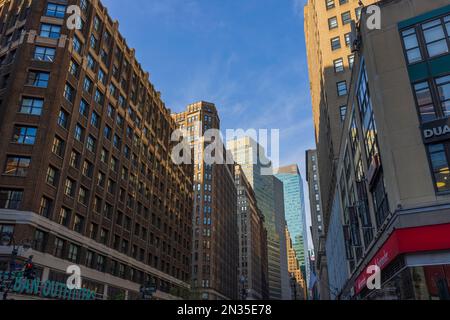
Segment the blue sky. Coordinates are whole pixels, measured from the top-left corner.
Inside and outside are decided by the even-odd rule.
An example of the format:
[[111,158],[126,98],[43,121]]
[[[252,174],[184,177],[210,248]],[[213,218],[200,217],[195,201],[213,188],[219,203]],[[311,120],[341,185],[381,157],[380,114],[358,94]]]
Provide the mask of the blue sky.
[[[136,54],[144,70],[150,72],[152,82],[162,94],[162,98],[168,107],[177,112],[183,110],[187,104],[201,100],[215,103],[218,108],[221,120],[221,129],[247,128],[266,129],[280,129],[281,165],[298,163],[304,178],[305,170],[305,149],[314,148],[314,139],[303,29],[303,7],[305,0],[130,0],[125,2],[117,0],[103,0],[113,18],[119,21],[120,29],[130,47],[136,49]],[[309,214],[308,201],[306,205]]]

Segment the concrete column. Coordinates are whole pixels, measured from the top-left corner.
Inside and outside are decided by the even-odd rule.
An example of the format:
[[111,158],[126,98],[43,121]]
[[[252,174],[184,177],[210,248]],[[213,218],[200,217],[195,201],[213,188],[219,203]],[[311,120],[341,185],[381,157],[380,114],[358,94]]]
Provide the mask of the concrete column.
[[41,282],[43,282],[47,281],[49,277],[50,269],[48,267],[44,267],[43,271],[42,276]]
[[104,285],[103,300],[107,300],[108,296],[108,285],[106,284]]

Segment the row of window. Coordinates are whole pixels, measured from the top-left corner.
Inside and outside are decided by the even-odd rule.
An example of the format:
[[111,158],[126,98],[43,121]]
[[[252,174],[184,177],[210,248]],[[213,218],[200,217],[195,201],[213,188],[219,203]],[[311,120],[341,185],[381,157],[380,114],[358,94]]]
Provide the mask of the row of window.
[[[134,235],[146,241],[148,236],[149,243],[157,248],[162,248],[162,252],[167,253],[180,260],[181,258],[181,253],[173,248],[164,241],[160,241],[159,237],[154,237],[153,233],[148,233],[147,229],[136,223],[134,230]],[[23,194],[21,190],[14,190],[0,189],[0,207],[8,209],[19,209]],[[97,241],[98,236],[100,243],[107,245],[109,240],[109,230],[103,228],[98,232],[98,225],[94,223],[89,224],[88,237]],[[63,226],[70,227],[72,211],[62,206],[57,218],[57,222]],[[83,233],[85,225],[85,218],[78,214],[74,216],[72,227],[73,230],[79,233]],[[131,232],[131,218],[119,212],[116,219],[116,224],[121,225],[127,230]],[[51,200],[44,197],[41,202],[40,209],[40,213],[44,214],[48,214],[51,206]],[[122,240],[120,249],[117,243],[117,236],[116,234],[113,247],[125,254],[128,254],[128,240]],[[174,241],[179,241],[181,244],[181,236],[174,232]],[[165,233],[173,234],[171,232],[166,230]]]
[[[345,69],[344,64],[344,60],[343,58],[339,58],[333,61],[334,69],[335,73],[339,73],[344,72]],[[354,54],[352,54],[348,56],[348,61],[349,69],[353,69],[354,59],[355,58]]]
[[420,24],[402,31],[401,35],[403,39],[403,43],[406,57],[409,64],[417,63],[428,59],[447,54],[450,52],[450,15]]
[[[53,242],[52,250],[51,254],[56,257],[70,261],[77,264],[81,263],[87,267],[102,272],[108,272],[115,276],[133,281],[142,282],[143,272],[136,270],[114,260],[111,261],[110,268],[111,269],[107,270],[107,260],[106,256],[90,250],[86,250],[84,256],[84,261],[81,261],[82,254],[82,250],[81,246],[60,238],[56,237]],[[149,254],[148,257],[148,264],[163,269],[175,277],[185,279],[186,281],[187,277],[179,268],[172,267],[172,270],[168,269],[165,261],[156,256]],[[45,253],[49,245],[49,234],[38,229],[35,231],[34,244],[34,249]],[[145,261],[145,250],[133,246],[133,255],[141,261]],[[184,259],[184,263],[189,262]]]
[[[341,49],[341,40],[340,36],[335,37],[331,38],[330,42],[331,44],[331,50],[334,51]],[[344,35],[345,44],[348,48],[351,44],[351,35],[352,34],[348,33]]]
[[[347,11],[343,13],[342,12],[341,17],[342,25],[346,25],[350,23],[352,19],[351,16],[351,12],[349,11]],[[328,22],[329,30],[335,29],[339,27],[338,22],[338,18],[335,16],[334,16],[330,18],[329,17]]]
[[[325,0],[325,4],[327,9],[329,10],[335,8],[337,0],[329,0]],[[338,0],[339,1],[339,5],[343,5],[348,3],[350,1],[348,0]]]

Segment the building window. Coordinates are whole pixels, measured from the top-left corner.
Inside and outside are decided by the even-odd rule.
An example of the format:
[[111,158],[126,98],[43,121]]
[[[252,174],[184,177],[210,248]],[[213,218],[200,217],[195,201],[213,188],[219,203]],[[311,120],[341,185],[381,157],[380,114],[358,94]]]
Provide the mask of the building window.
[[108,65],[108,53],[103,49],[101,49],[100,53],[100,57],[104,64],[107,65]]
[[65,196],[74,197],[75,181],[69,178],[67,178],[65,182],[64,191]]
[[69,115],[68,114],[65,110],[61,109],[59,113],[57,122],[59,126],[60,126],[65,129],[67,129],[68,125],[68,119]]
[[84,217],[79,215],[75,215],[74,222],[73,231],[80,233],[82,233],[83,232],[85,219]]
[[75,35],[74,36],[72,42],[72,44],[74,51],[78,53],[79,54],[81,54],[82,48],[82,44],[79,38]]
[[334,68],[336,73],[343,72],[344,70],[344,66],[343,59],[341,58],[334,60]]
[[102,92],[101,92],[97,89],[94,96],[94,101],[101,105],[103,104],[104,100],[104,96]]
[[86,0],[81,0],[80,3],[80,7],[83,12],[86,13],[89,7],[89,2]]
[[46,88],[48,87],[49,77],[50,77],[50,73],[46,72],[34,71],[30,71],[29,70],[26,84],[32,86],[42,88]]
[[61,27],[57,25],[49,24],[42,24],[40,30],[40,36],[43,37],[55,39],[57,39],[60,37],[61,31]]
[[52,147],[52,152],[56,155],[62,158],[63,157],[64,157],[65,146],[65,142],[61,139],[58,137],[54,137],[54,139]]
[[80,247],[73,244],[69,244],[68,253],[68,259],[69,261],[74,263],[78,263],[79,257],[79,255]]
[[328,19],[328,23],[329,29],[330,30],[334,29],[338,27],[338,24],[337,17],[332,17]]
[[422,56],[415,28],[411,28],[402,32],[402,36],[408,62],[410,64],[422,61]]
[[87,150],[92,151],[90,152],[95,152],[96,144],[96,140],[90,135],[89,135],[86,142],[86,146]]
[[69,73],[73,75],[76,78],[78,78],[79,74],[80,67],[79,64],[72,59],[69,64]]
[[69,209],[62,207],[59,214],[58,221],[59,224],[66,227],[69,226],[71,216],[71,212]]
[[327,10],[331,9],[335,7],[335,0],[325,0],[325,2]]
[[58,177],[57,170],[54,168],[50,166],[49,166],[47,170],[46,177],[46,181],[49,185],[54,186],[56,186],[57,185],[57,181]]
[[87,102],[83,99],[81,99],[79,107],[79,111],[80,115],[81,115],[87,118],[89,113],[89,106]]
[[447,39],[442,22],[439,18],[430,22],[426,23],[422,25],[422,29],[427,50],[428,54],[430,58],[449,52],[448,46]]
[[34,145],[35,143],[37,132],[37,128],[33,127],[19,126],[15,126],[13,135],[12,140],[13,144],[14,143],[29,145]]
[[94,30],[97,32],[101,31],[100,30],[101,23],[99,18],[100,17],[96,16],[94,18]]
[[98,75],[98,80],[103,84],[105,85],[107,80],[106,77],[105,72],[101,69],[99,69],[98,73],[97,77]]
[[64,240],[63,240],[59,238],[55,238],[54,248],[54,252],[53,254],[55,257],[62,258],[64,253]]
[[79,153],[73,150],[72,151],[70,157],[69,164],[71,167],[76,168],[78,169],[80,164],[80,159],[81,157]]
[[436,112],[431,93],[430,87],[428,81],[420,83],[414,85],[414,89],[419,112],[420,118],[422,122],[427,122],[436,119]]
[[13,156],[8,156],[6,162],[4,173],[6,175],[21,177],[26,177],[31,163],[31,158],[29,157]]
[[346,105],[342,106],[340,108],[340,116],[341,122],[344,122],[346,117],[347,107]]
[[346,81],[339,81],[341,82],[337,82],[337,92],[338,96],[343,96],[347,95],[347,85]]
[[336,37],[331,39],[331,48],[333,51],[337,50],[341,48],[340,38],[338,37]]
[[95,65],[96,65],[95,61],[91,54],[89,54],[87,58],[87,65],[89,69],[93,70],[95,69]]
[[110,104],[108,104],[107,109],[107,114],[109,118],[114,119],[114,116],[115,112],[114,107]]
[[33,243],[33,249],[40,252],[45,252],[47,245],[48,234],[36,228]]
[[450,172],[448,160],[448,156],[444,144],[434,144],[432,145],[428,145],[428,151],[433,172],[435,184],[436,188],[438,192],[446,192],[450,191]]
[[38,116],[42,114],[43,104],[44,104],[44,100],[39,98],[25,97],[23,97],[22,100],[19,112],[25,114],[36,115]]
[[75,95],[75,91],[73,87],[70,84],[66,83],[64,90],[64,94],[65,99],[71,103],[75,102],[74,101]]
[[112,136],[112,129],[108,126],[106,125],[103,132],[104,133],[104,137],[108,140],[111,140]]
[[81,142],[83,142],[84,138],[84,129],[80,126],[82,125],[77,124],[75,128],[74,138],[77,140]]
[[100,124],[100,119],[99,115],[95,112],[93,112],[91,116],[91,125],[95,127],[95,128],[99,128]]
[[92,178],[93,172],[93,166],[89,161],[85,160],[82,167],[82,174],[87,177],[90,178]]
[[49,62],[53,62],[55,58],[56,50],[53,48],[36,46],[34,54],[34,59],[36,60]]
[[345,44],[348,48],[351,44],[351,33],[346,33],[344,36],[345,42]]
[[44,196],[44,197],[41,198],[41,200],[39,208],[39,214],[44,217],[49,218],[51,217],[52,201],[51,199]]
[[375,209],[375,213],[377,222],[377,226],[380,227],[386,220],[390,213],[389,208],[388,200],[385,188],[384,180],[382,172],[378,176],[376,183],[374,183],[373,200]]
[[339,0],[339,4],[342,5],[346,4],[347,2],[348,4],[348,0]]
[[20,209],[20,208],[22,201],[23,195],[23,191],[19,190],[5,189],[0,189],[0,208],[4,209],[8,209],[15,210]]
[[80,187],[79,192],[79,196],[78,201],[82,204],[86,206],[88,203],[88,198],[89,200],[88,193],[88,192],[86,188],[82,187]]
[[90,47],[95,50],[96,50],[97,46],[97,42],[98,42],[94,35],[92,34],[91,33],[90,42]]
[[91,251],[87,251],[86,253],[86,257],[85,264],[88,268],[92,268],[93,267],[93,263],[94,253]]
[[[437,88],[438,96],[440,105],[443,115],[443,116],[447,117],[450,116],[450,75],[447,75],[447,76],[436,78],[435,81]],[[450,22],[449,24],[449,29],[450,27]]]
[[48,3],[47,6],[46,12],[46,16],[48,16],[63,19],[65,15],[66,10],[66,6],[64,5],[57,4],[53,3]]
[[91,223],[89,229],[89,238],[94,239],[92,240],[96,240],[98,231],[98,225],[93,223]]
[[91,93],[93,87],[93,83],[92,80],[91,80],[87,77],[85,77],[83,84],[83,88],[85,92]]
[[358,86],[358,90],[357,99],[360,112],[361,119],[363,123],[363,134],[366,153],[368,163],[369,167],[375,159],[378,154],[377,129],[372,108],[370,93],[368,85],[368,80],[366,69],[364,64],[362,64],[361,78],[360,82]]
[[348,11],[341,14],[341,16],[343,25],[349,24],[351,21],[351,13],[352,12]]
[[100,234],[100,241],[101,243],[106,245],[108,241],[109,231],[105,229],[101,229]]

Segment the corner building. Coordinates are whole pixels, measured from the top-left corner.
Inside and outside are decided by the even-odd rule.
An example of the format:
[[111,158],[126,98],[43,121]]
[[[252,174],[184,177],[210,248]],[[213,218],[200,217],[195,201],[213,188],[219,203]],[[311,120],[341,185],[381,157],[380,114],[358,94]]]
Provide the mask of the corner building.
[[[189,142],[194,154],[194,166],[193,179],[194,201],[192,227],[193,231],[192,266],[192,287],[195,299],[210,300],[236,300],[238,296],[238,266],[239,260],[238,225],[236,217],[237,199],[237,193],[235,183],[235,169],[234,164],[205,164],[204,159],[204,151],[211,142],[205,141],[204,134],[208,129],[220,129],[220,120],[215,104],[201,101],[188,106],[184,112],[172,115],[178,126],[185,134],[184,138]],[[223,150],[224,157],[227,150]]]
[[[192,166],[177,166],[172,163],[170,135],[177,127],[160,97],[136,59],[134,50],[129,48],[118,30],[118,22],[111,19],[105,7],[98,1],[2,1],[0,8],[0,102],[0,160],[2,173],[0,177],[0,232],[9,236],[19,248],[19,261],[33,254],[38,276],[43,280],[65,281],[67,265],[80,264],[84,286],[96,291],[98,299],[137,299],[141,285],[155,285],[157,290],[153,297],[157,299],[175,299],[189,297],[192,235]],[[82,22],[80,30],[68,30],[66,9],[71,4],[80,5]],[[0,251],[0,270],[8,270],[12,246],[5,246]],[[31,251],[24,251],[24,244],[32,245]]]
[[[346,255],[346,270],[342,270],[342,262],[328,256],[329,270],[340,268],[340,274],[349,274],[343,287],[340,279],[329,286],[340,290],[338,298],[349,299],[449,300],[450,258],[450,216],[449,212],[450,166],[448,148],[449,134],[450,68],[450,6],[447,0],[435,1],[403,0],[399,1],[381,1],[377,3],[381,11],[381,30],[371,30],[366,22],[368,17],[364,9],[355,36],[355,62],[349,94],[349,109],[343,125],[342,141],[337,169],[338,177],[335,194],[333,221],[340,221],[341,237],[336,233],[330,243],[344,243]],[[367,286],[370,265],[377,265],[381,270],[381,290],[370,290]]]

